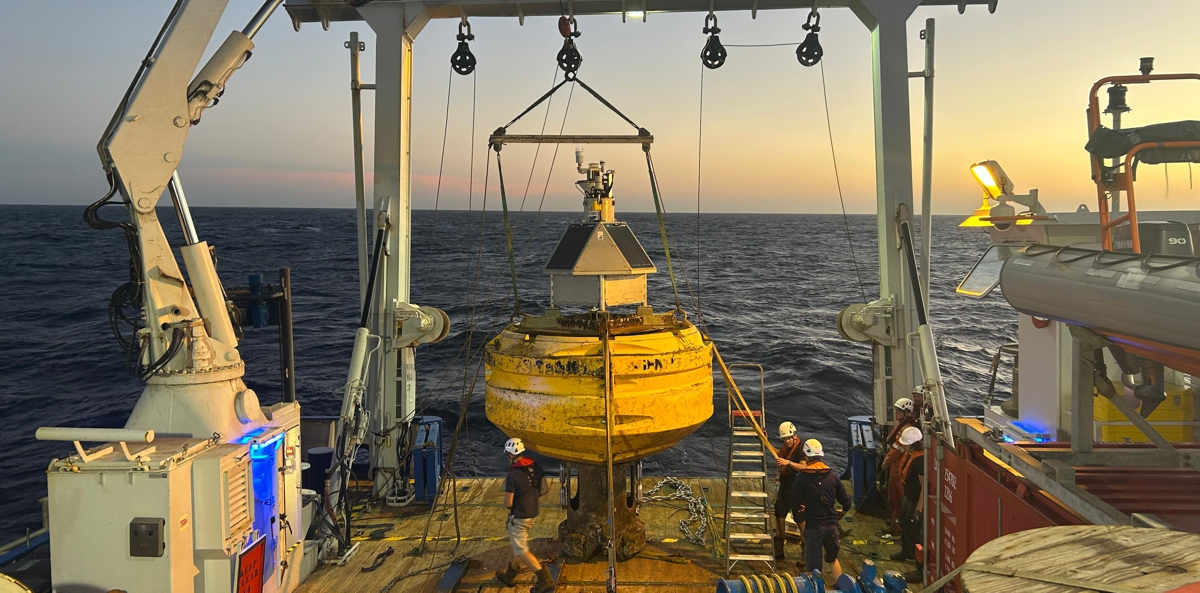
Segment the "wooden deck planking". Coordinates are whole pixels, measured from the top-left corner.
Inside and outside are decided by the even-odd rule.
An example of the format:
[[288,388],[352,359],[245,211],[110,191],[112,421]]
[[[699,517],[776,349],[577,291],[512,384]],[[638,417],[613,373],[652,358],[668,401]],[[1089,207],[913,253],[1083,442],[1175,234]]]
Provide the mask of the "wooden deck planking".
[[[1200,535],[1183,532],[1123,526],[1104,526],[1084,525],[1048,527],[1019,532],[998,538],[983,545],[968,557],[968,564],[977,563],[1003,569],[1015,569],[1052,577],[1063,577],[1150,593],[1169,591],[1195,582],[1200,568]],[[964,570],[962,581],[973,593],[997,593],[1015,591],[1034,593],[1073,593],[1081,588],[1015,576],[1004,576]]]
[[[430,524],[430,540],[423,555],[413,556],[429,516],[427,507],[410,506],[399,509],[375,509],[355,515],[355,537],[361,540],[358,553],[344,566],[323,566],[313,573],[297,591],[301,593],[339,593],[380,592],[395,577],[428,570],[395,583],[390,593],[433,593],[447,565],[457,557],[470,558],[468,570],[456,591],[467,593],[525,593],[535,580],[531,572],[520,573],[516,589],[505,588],[493,578],[493,572],[503,567],[511,555],[504,524],[508,512],[502,505],[500,478],[459,478],[460,489],[458,513],[463,539],[455,548],[453,517],[437,520],[449,511],[449,492],[445,493]],[[679,529],[679,520],[689,516],[684,502],[644,503],[640,516],[646,526],[648,545],[644,553],[616,567],[622,592],[670,593],[712,590],[725,571],[725,560],[713,553],[714,535],[720,536],[723,529],[725,482],[719,478],[682,478],[696,493],[705,497],[713,515],[703,547],[688,543]],[[899,549],[898,544],[880,543],[884,520],[864,514],[856,514],[843,525],[851,527],[851,533],[843,537],[841,565],[848,574],[857,575],[863,557],[874,554],[881,570],[911,571],[913,564],[890,562],[886,557]],[[531,548],[545,563],[557,557],[557,526],[566,514],[558,505],[558,482],[552,481],[550,493],[542,499],[539,518],[532,533]],[[594,593],[604,590],[608,564],[602,557],[588,563],[566,562],[560,571],[558,593]],[[789,540],[786,547],[789,560],[777,564],[777,570],[795,575],[801,571],[794,564],[802,553],[798,542]],[[371,564],[389,545],[395,551],[376,572],[362,573],[360,569]],[[380,540],[365,539],[375,528],[356,529],[361,525],[370,526],[393,525]],[[765,573],[764,563],[735,566],[734,574]],[[644,478],[644,492],[659,482],[657,478]]]

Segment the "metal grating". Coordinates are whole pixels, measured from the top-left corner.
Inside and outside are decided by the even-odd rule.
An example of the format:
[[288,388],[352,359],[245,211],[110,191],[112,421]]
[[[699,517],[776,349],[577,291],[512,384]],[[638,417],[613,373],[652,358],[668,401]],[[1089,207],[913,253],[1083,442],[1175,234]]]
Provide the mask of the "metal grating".
[[591,232],[595,227],[595,223],[579,223],[570,225],[564,233],[546,266],[546,270],[569,270],[573,269],[589,239]]
[[654,264],[629,227],[623,223],[612,223],[604,225],[630,266],[635,269],[653,267]]

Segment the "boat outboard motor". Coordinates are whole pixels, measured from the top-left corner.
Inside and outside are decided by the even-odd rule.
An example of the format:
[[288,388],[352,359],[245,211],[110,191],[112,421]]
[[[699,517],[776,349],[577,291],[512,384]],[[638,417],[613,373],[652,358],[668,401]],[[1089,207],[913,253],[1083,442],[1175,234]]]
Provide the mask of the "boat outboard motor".
[[[1192,256],[1196,255],[1194,250],[1191,230],[1186,223],[1174,221],[1153,221],[1138,223],[1141,253],[1148,253],[1169,255]],[[1132,240],[1130,231],[1131,227],[1127,223],[1116,227],[1112,230],[1113,244],[1113,250],[1119,252],[1132,252]]]

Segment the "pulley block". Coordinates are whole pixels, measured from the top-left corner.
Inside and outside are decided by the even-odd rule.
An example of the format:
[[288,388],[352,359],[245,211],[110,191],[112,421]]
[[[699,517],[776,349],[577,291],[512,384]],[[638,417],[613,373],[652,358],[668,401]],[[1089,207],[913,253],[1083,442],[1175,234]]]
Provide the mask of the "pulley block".
[[818,35],[820,29],[819,25],[820,19],[819,13],[814,10],[809,14],[805,24],[801,27],[805,30],[809,32],[804,40],[798,47],[796,51],[797,58],[801,65],[808,67],[813,66],[820,62],[823,55],[823,50],[819,42]]
[[564,37],[564,45],[557,55],[558,66],[564,71],[566,79],[571,79],[581,66],[583,59],[576,47],[574,39],[581,36],[575,18],[571,17],[561,16],[558,25],[560,34]]
[[711,13],[706,17],[705,26],[701,32],[709,34],[709,38],[701,53],[701,58],[704,66],[710,69],[715,69],[721,67],[724,63],[727,57],[727,51],[721,43],[719,37],[720,29],[717,25],[717,20],[715,14]]
[[458,44],[457,49],[451,57],[450,62],[453,70],[460,75],[467,75],[472,73],[475,69],[477,62],[476,58],[470,50],[468,42],[474,40],[474,35],[472,34],[469,22],[464,21],[459,23],[459,32],[457,36]]

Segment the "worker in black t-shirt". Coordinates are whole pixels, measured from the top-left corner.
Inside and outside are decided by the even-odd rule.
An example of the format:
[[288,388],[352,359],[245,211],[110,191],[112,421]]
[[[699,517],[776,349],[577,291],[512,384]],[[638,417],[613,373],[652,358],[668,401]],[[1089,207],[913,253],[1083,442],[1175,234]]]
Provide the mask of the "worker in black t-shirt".
[[[891,560],[902,561],[915,560],[915,550],[922,537],[923,517],[922,510],[924,501],[922,495],[924,476],[924,467],[922,433],[920,429],[915,427],[907,427],[900,435],[897,441],[903,454],[897,461],[895,476],[903,476],[903,496],[900,519],[902,544],[900,552],[891,556]],[[904,575],[908,582],[919,582],[923,580],[922,566],[918,564],[915,570]]]
[[[779,427],[779,435],[784,445],[779,449],[776,459],[779,488],[775,502],[774,511],[776,530],[773,543],[774,559],[785,560],[785,547],[786,519],[792,508],[790,499],[793,481],[797,471],[805,468],[805,460],[801,447],[801,442],[795,426],[792,422],[782,422]],[[804,529],[804,523],[801,515],[793,513],[793,519],[797,524],[802,536]]]
[[[795,475],[791,500],[794,516],[798,516],[802,507],[805,525],[804,534],[804,568],[809,571],[823,569],[822,560],[831,565],[831,583],[835,583],[842,573],[838,559],[840,548],[838,522],[850,505],[850,501],[840,477],[823,462],[824,453],[821,443],[815,439],[808,439],[803,446],[803,452],[806,458],[806,465]],[[841,505],[841,511],[836,508],[835,503]]]
[[507,587],[514,587],[518,569],[517,562],[522,563],[536,572],[537,581],[531,589],[530,593],[549,593],[555,589],[554,581],[548,569],[543,567],[535,555],[528,548],[528,537],[539,513],[539,498],[549,490],[540,464],[525,455],[525,447],[520,438],[510,438],[505,445],[505,452],[511,464],[502,489],[505,505],[510,511],[506,525],[514,557],[504,571],[496,571],[495,578]]

